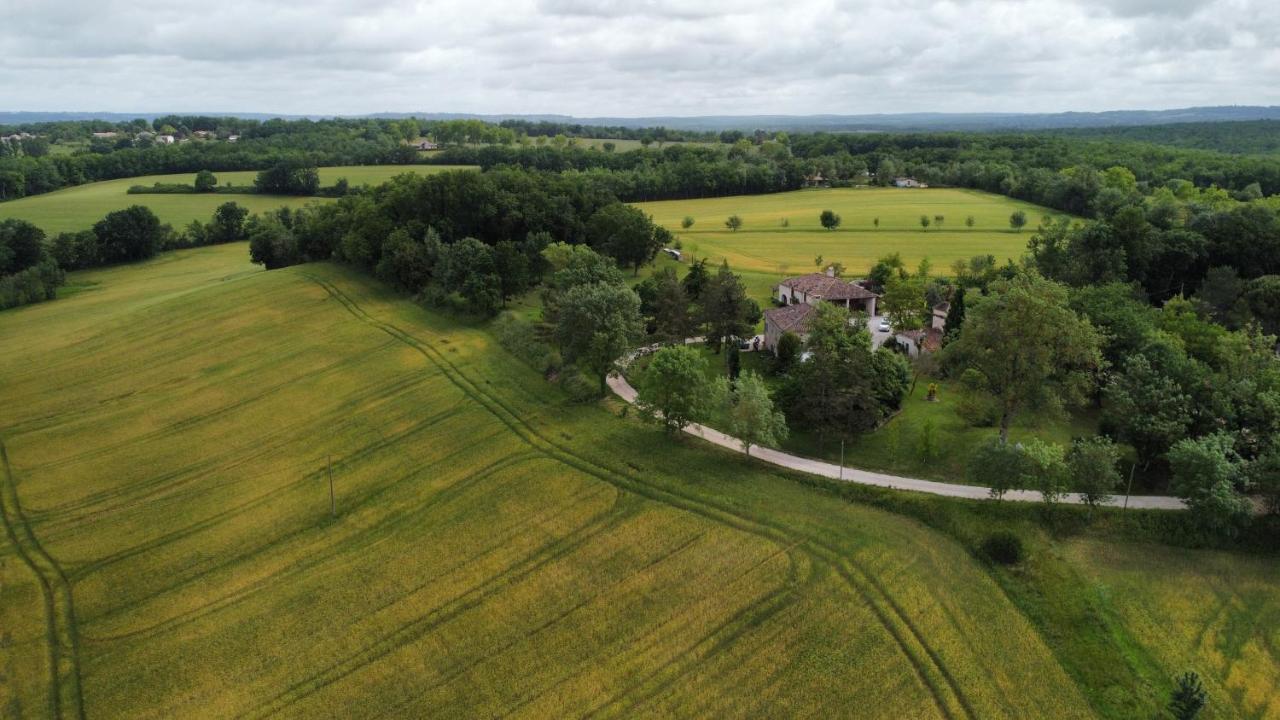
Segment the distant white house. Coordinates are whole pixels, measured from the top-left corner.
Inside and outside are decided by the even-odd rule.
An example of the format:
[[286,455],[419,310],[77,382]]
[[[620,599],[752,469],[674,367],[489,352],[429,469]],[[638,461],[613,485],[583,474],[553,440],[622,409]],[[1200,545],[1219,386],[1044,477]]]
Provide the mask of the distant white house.
[[96,138],[105,139],[109,139],[117,137],[118,133],[111,131],[106,131],[104,132],[92,132],[92,137]]
[[170,145],[176,142],[175,136],[171,135],[159,135],[155,137],[155,142],[159,144],[165,144]]
[[928,185],[910,177],[898,177],[894,179],[894,186],[901,188],[927,188]]
[[234,135],[229,135],[227,138],[227,142],[236,142],[240,139],[240,135],[236,135],[232,134]]
[[413,145],[416,149],[424,151],[435,150],[439,149],[439,145],[433,141],[427,140],[421,140]]

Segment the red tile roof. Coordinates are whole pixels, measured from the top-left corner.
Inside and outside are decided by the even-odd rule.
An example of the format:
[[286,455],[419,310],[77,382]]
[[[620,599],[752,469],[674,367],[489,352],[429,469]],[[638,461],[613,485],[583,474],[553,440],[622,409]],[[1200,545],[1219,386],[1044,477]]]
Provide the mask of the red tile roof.
[[763,313],[766,325],[773,325],[777,327],[779,332],[795,332],[802,334],[807,331],[808,325],[815,308],[812,304],[802,303],[767,310]]
[[832,301],[839,300],[863,300],[880,296],[855,283],[821,273],[813,273],[807,275],[789,278],[782,281],[778,285],[789,287],[794,292],[799,292],[815,299],[820,299]]

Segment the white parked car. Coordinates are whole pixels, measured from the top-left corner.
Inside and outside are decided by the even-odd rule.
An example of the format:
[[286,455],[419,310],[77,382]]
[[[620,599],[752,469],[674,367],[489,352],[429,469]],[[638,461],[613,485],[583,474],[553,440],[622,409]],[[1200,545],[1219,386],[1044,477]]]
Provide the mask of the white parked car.
[[891,324],[889,319],[887,316],[881,318],[878,327],[878,332],[889,332],[891,329]]

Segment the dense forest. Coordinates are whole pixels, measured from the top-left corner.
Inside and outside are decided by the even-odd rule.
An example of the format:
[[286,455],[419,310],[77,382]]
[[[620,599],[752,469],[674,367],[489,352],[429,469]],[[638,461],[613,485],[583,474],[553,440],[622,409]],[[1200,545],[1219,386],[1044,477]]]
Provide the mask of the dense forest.
[[1054,134],[1072,138],[1092,138],[1147,143],[1164,146],[1207,150],[1235,154],[1280,154],[1280,119],[1227,122],[1202,122],[1120,127],[1068,129],[1048,131]]

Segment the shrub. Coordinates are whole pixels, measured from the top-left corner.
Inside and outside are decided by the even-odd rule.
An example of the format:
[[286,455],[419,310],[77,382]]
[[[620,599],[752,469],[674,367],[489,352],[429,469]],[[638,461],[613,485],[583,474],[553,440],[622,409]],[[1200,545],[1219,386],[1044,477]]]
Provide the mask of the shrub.
[[559,381],[561,387],[574,403],[584,403],[593,401],[599,398],[598,385],[587,377],[575,365],[569,365],[564,368]]
[[998,402],[994,397],[984,394],[966,390],[959,392],[955,405],[957,415],[968,425],[974,427],[994,427],[999,419],[1000,411]]
[[56,295],[56,289],[64,282],[65,274],[51,259],[47,259],[38,264],[11,275],[0,277],[0,309],[4,309],[54,299]]
[[983,542],[981,548],[983,555],[993,562],[1005,565],[1014,565],[1022,560],[1024,551],[1021,539],[1011,531],[999,530],[988,535]]

